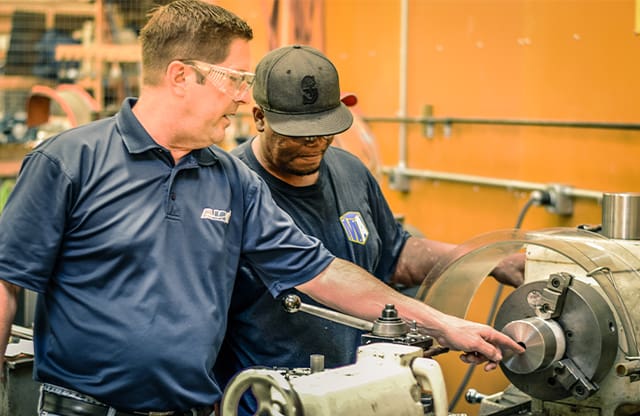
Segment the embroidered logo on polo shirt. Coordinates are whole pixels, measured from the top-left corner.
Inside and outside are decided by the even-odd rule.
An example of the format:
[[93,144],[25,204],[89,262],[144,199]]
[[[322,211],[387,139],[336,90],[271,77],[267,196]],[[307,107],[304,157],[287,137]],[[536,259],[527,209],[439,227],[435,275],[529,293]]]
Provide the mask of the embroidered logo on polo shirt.
[[218,221],[226,223],[229,223],[230,218],[231,214],[231,211],[219,210],[221,209],[204,208],[200,218],[209,220]]
[[369,233],[368,229],[360,213],[355,211],[348,211],[339,218],[342,226],[349,241],[364,245],[368,239]]

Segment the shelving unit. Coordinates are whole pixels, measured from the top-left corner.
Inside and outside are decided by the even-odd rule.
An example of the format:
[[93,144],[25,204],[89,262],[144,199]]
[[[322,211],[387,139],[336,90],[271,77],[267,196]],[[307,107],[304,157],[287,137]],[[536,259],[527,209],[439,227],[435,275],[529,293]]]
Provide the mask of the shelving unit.
[[[43,38],[40,32],[54,30],[67,34],[74,30],[73,38],[82,42],[76,44],[56,43],[51,45],[48,53],[52,53],[51,60],[57,70],[68,62],[70,68],[76,68],[80,62],[79,75],[72,78],[74,83],[87,91],[96,100],[97,108],[90,108],[97,115],[108,114],[113,108],[107,108],[127,93],[125,85],[135,89],[139,87],[139,72],[135,65],[141,63],[141,52],[132,30],[125,29],[125,15],[128,23],[141,23],[148,1],[143,0],[138,3],[121,3],[104,0],[0,0],[0,36],[6,45],[0,48],[0,62],[5,62],[5,70],[0,76],[0,89],[5,105],[0,110],[13,114],[21,110],[20,104],[26,96],[25,108],[36,88],[56,88],[59,81],[33,75],[30,68],[40,68],[24,56],[33,56],[38,53],[33,44]],[[29,149],[29,145],[11,142],[7,144],[0,144],[0,179],[14,177],[17,173],[22,159]],[[25,55],[12,42],[19,38],[25,43]],[[33,32],[31,26],[30,13],[34,15]],[[113,77],[121,69],[122,78]],[[9,70],[10,63],[14,66]]]
[[[93,93],[96,100],[104,111],[105,91],[104,81],[108,72],[107,65],[117,65],[125,63],[139,63],[141,59],[141,51],[138,43],[112,43],[113,32],[121,29],[117,27],[109,27],[108,20],[108,13],[113,13],[113,10],[107,11],[103,0],[96,0],[94,4],[94,20],[95,24],[93,40],[80,45],[57,45],[55,57],[59,61],[81,61],[85,68],[91,68],[77,82],[82,85]],[[118,20],[115,16],[111,16],[112,20]]]
[[[84,34],[83,44],[61,44],[56,46],[55,57],[56,61],[65,62],[82,62],[84,68],[88,69],[76,82],[91,92],[103,111],[105,103],[105,88],[104,81],[108,72],[108,66],[126,63],[134,64],[140,62],[141,54],[139,45],[135,42],[125,44],[112,42],[112,30],[118,30],[108,23],[114,21],[113,9],[108,9],[104,0],[89,1],[85,0],[70,1],[46,0],[36,0],[10,1],[1,0],[0,5],[0,16],[9,17],[16,11],[40,13],[45,15],[45,25],[47,29],[53,29],[56,15],[87,17],[87,21],[91,22],[90,33]],[[51,86],[51,82],[37,77],[5,75],[0,77],[0,89],[5,91],[30,89],[33,85],[41,84]],[[10,30],[10,28],[0,28],[0,32]]]
[[45,15],[46,28],[52,28],[54,24],[54,19],[57,14],[63,14],[67,15],[92,17],[96,16],[97,9],[102,0],[94,2],[83,0],[69,1],[47,0],[25,0],[21,1],[7,0],[0,1],[0,15],[6,16],[12,14],[17,10],[41,13]]
[[[81,16],[85,16],[90,19],[94,19],[102,1],[94,2],[90,2],[85,0],[73,1],[39,0],[25,0],[21,1],[7,0],[0,1],[0,17],[3,17],[3,23],[0,29],[0,33],[9,33],[11,30],[10,24],[6,23],[16,11],[38,13],[45,15],[45,27],[49,29],[53,28],[56,15]],[[23,90],[28,90],[32,86],[38,84],[50,85],[51,82],[34,76],[14,75],[2,75],[0,78],[0,90],[6,91]],[[5,60],[4,52],[0,59]]]
[[96,44],[91,46],[79,45],[58,45],[56,48],[56,60],[61,61],[80,61],[85,63],[87,68],[91,68],[91,73],[85,75],[76,82],[88,90],[92,91],[96,100],[101,106],[101,110],[104,110],[105,94],[105,89],[103,83],[107,71],[105,67],[107,64],[138,63],[141,59],[141,52],[138,44],[125,45],[121,44],[108,44],[96,42]]

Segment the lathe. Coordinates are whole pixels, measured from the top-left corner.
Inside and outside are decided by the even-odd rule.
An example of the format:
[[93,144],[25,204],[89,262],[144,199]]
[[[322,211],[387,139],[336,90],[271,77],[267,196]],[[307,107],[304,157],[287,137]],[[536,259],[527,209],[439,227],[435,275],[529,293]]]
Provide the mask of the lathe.
[[525,283],[510,294],[499,307],[493,326],[509,335],[527,349],[524,354],[505,358],[501,363],[501,369],[512,384],[503,392],[477,396],[481,406],[479,415],[588,415],[619,416],[640,414],[640,356],[638,349],[640,330],[640,194],[603,194],[603,223],[596,227],[558,228],[527,232],[512,230],[490,233],[476,238],[460,246],[432,270],[439,278],[429,290],[417,293],[431,306],[456,316],[464,316],[477,287],[499,260],[510,254],[526,250]]
[[[605,194],[603,200],[603,224],[597,227],[557,228],[525,232],[517,229],[487,233],[459,246],[430,271],[438,277],[430,288],[422,287],[417,296],[433,307],[455,316],[465,317],[475,292],[492,269],[504,258],[518,252],[526,252],[525,283],[510,293],[498,308],[493,325],[526,348],[525,354],[505,357],[499,366],[512,384],[502,392],[479,393],[474,390],[467,391],[467,401],[480,403],[479,416],[527,415],[537,416],[593,415],[604,416],[623,416],[640,415],[640,301],[640,194]],[[251,369],[239,374],[226,391],[223,401],[223,415],[230,416],[241,394],[251,387],[259,402],[259,415],[315,416],[324,415],[448,415],[447,397],[439,366],[428,357],[433,346],[421,331],[393,314],[392,305],[388,305],[378,321],[370,323],[347,317],[344,322],[370,332],[364,336],[356,364],[335,369],[318,368],[299,371],[271,369]],[[294,302],[292,308],[338,320],[336,312],[320,312]]]

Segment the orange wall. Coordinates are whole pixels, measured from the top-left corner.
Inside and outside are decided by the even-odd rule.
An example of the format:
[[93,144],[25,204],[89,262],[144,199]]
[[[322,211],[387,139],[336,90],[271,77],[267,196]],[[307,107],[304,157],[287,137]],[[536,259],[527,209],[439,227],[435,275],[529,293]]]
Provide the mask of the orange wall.
[[[425,105],[432,105],[435,117],[459,117],[640,123],[640,36],[634,35],[634,0],[410,0],[408,24],[408,75],[407,116],[420,117]],[[424,138],[420,124],[408,124],[408,167],[530,182],[567,184],[577,189],[612,192],[640,191],[640,130],[609,130],[546,127],[455,125],[449,138],[444,136],[440,125],[432,139]],[[340,70],[342,89],[358,94],[360,110],[365,117],[396,117],[399,113],[401,0],[325,0],[325,51]],[[410,182],[410,191],[402,194],[389,188],[385,177],[382,182],[391,207],[430,238],[460,243],[482,233],[513,226],[529,195],[524,191],[417,179]],[[600,205],[594,200],[576,198],[573,216],[560,217],[537,206],[531,209],[522,226],[527,229],[601,223]],[[261,0],[228,0],[217,2],[243,16],[255,27],[254,60],[267,51],[266,18]],[[398,164],[399,125],[395,123],[370,122],[384,167]],[[485,375],[479,368],[468,386],[490,394],[502,388],[507,383],[499,371]],[[459,364],[456,353],[439,359],[443,364],[451,396],[467,366]],[[480,304],[469,317],[484,321],[484,309],[495,288],[489,281],[477,297]],[[478,408],[462,402],[456,411],[474,413]]]

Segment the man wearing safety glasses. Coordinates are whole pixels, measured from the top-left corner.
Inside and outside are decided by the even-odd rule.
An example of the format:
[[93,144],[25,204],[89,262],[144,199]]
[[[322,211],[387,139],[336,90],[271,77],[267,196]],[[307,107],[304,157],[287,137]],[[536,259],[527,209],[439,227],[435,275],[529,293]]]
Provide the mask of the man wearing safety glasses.
[[249,73],[251,28],[237,16],[217,6],[197,0],[177,0],[157,9],[141,31],[143,84],[139,99],[127,98],[116,115],[62,133],[45,141],[25,158],[18,180],[0,219],[0,351],[4,351],[16,310],[17,296],[21,286],[39,293],[34,330],[36,379],[41,383],[40,416],[211,415],[222,393],[212,372],[225,330],[230,302],[240,260],[253,266],[273,297],[294,287],[330,307],[370,320],[378,316],[382,304],[394,303],[402,315],[434,330],[433,334],[452,348],[479,353],[475,360],[497,362],[503,357],[500,348],[522,351],[511,339],[488,328],[447,316],[395,292],[354,264],[336,258],[316,239],[303,234],[273,200],[265,183],[238,159],[217,148],[239,105],[245,103],[254,77]]

